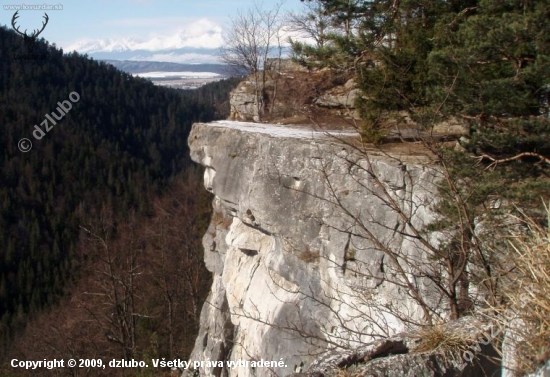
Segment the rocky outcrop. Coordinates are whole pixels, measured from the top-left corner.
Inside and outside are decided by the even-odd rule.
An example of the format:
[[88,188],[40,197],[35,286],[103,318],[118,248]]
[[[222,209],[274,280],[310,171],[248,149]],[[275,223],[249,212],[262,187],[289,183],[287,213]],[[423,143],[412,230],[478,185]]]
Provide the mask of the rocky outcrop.
[[257,99],[255,85],[252,81],[248,80],[239,84],[230,94],[230,119],[244,121],[249,121],[258,120],[258,112]]
[[317,98],[314,103],[319,106],[333,108],[337,108],[354,109],[356,100],[361,93],[361,91],[355,87],[355,79],[350,79],[346,84],[333,88],[324,93]]
[[463,352],[471,352],[472,348],[478,351],[475,358],[469,362],[465,361],[461,352],[454,352],[439,349],[437,344],[432,344],[433,349],[419,352],[418,347],[423,343],[422,334],[416,333],[405,333],[386,339],[380,340],[347,352],[329,352],[320,356],[307,370],[301,373],[294,373],[289,377],[322,377],[343,376],[402,377],[451,377],[494,376],[500,374],[500,367],[490,359],[498,357],[498,353],[491,344],[483,344],[475,340],[484,339],[489,327],[487,322],[473,317],[466,317],[458,321],[452,322],[445,326],[445,331],[452,333],[454,338],[463,340]]
[[[307,368],[318,353],[336,345],[350,349],[371,342],[375,333],[391,335],[403,330],[404,325],[394,313],[405,313],[412,319],[420,317],[421,313],[407,291],[391,283],[395,278],[391,262],[354,228],[350,212],[360,216],[371,216],[371,232],[379,240],[414,258],[422,258],[422,246],[400,234],[401,221],[375,194],[377,187],[360,167],[366,162],[351,149],[336,141],[332,134],[308,129],[223,121],[207,124],[195,124],[189,138],[192,159],[205,167],[205,188],[215,195],[213,219],[203,240],[206,266],[214,275],[212,288],[201,314],[201,326],[191,360],[284,360],[284,366],[273,368],[201,368],[200,374],[206,376],[266,376],[273,373],[284,376],[302,367]],[[373,150],[369,155],[370,164],[394,199],[409,207],[418,228],[432,221],[431,205],[434,191],[433,169],[427,167],[425,156],[400,156],[399,161]],[[339,133],[337,137],[352,137],[354,133]],[[335,205],[334,198],[339,198],[341,205]],[[442,298],[433,293],[435,302]]]
[[[317,124],[329,127],[348,127],[353,124],[360,128],[363,123],[357,103],[362,94],[354,79],[345,75],[341,76],[329,69],[306,73],[296,70],[295,65],[284,66],[289,71],[268,71],[265,82],[261,82],[261,77],[256,78],[252,75],[238,85],[230,94],[230,120],[250,122],[258,122],[268,120],[274,122],[284,122],[288,119],[296,120],[305,119],[310,124],[312,119]],[[434,124],[430,129],[426,129],[413,120],[411,114],[405,111],[383,114],[381,120],[384,125],[384,142],[407,140],[429,139],[454,141],[470,136],[470,129],[466,121],[453,117]],[[264,91],[263,105],[258,106],[258,98],[263,87]]]
[[[359,115],[355,113],[355,102],[360,93],[349,73],[343,74],[330,69],[318,70],[311,72],[297,64],[290,61],[283,60],[280,65],[271,63],[272,70],[267,70],[266,74],[250,75],[237,86],[230,94],[230,113],[229,120],[244,121],[275,120],[279,120],[307,114],[330,114],[341,117],[353,114],[357,119]],[[258,101],[262,102],[260,107]]]

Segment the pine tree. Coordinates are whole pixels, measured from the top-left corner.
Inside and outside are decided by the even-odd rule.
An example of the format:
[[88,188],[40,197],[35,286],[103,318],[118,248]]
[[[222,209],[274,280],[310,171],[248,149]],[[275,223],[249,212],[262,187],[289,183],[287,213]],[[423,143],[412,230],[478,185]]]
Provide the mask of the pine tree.
[[429,99],[433,107],[437,106],[445,116],[458,115],[470,120],[474,133],[472,148],[496,154],[515,154],[526,151],[545,154],[550,152],[550,130],[548,101],[550,89],[550,1],[515,1],[481,0],[476,8],[463,15],[456,15],[450,26],[440,24],[436,45],[429,57],[429,74],[433,83],[429,90]]

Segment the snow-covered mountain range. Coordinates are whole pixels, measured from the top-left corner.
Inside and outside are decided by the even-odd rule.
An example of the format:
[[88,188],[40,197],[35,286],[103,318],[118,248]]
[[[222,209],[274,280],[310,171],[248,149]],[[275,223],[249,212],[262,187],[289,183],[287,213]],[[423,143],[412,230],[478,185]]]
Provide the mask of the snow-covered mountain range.
[[207,19],[199,19],[183,28],[172,35],[153,35],[143,38],[135,38],[127,37],[103,39],[81,39],[63,49],[67,51],[75,50],[80,53],[86,54],[96,59],[128,60],[141,61],[159,61],[179,63],[219,63],[218,53],[220,47],[223,43],[222,30],[221,26]]

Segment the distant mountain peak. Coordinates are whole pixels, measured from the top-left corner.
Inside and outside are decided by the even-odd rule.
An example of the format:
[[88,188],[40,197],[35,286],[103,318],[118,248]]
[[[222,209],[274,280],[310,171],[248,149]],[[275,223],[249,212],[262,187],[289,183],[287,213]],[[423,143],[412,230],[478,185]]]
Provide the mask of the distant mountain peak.
[[[66,47],[65,50],[71,51],[75,50],[80,53],[93,55],[98,54],[129,52],[140,53],[160,53],[164,55],[171,54],[181,55],[186,53],[193,52],[192,49],[210,50],[209,55],[213,55],[222,44],[223,39],[221,26],[205,18],[202,18],[195,21],[174,33],[169,35],[158,35],[140,39],[131,37],[102,39],[81,39]],[[184,63],[189,61],[184,59],[180,60],[175,59],[171,61]],[[105,58],[119,59],[122,57],[113,57],[104,57]],[[204,62],[213,62],[211,58]],[[190,51],[175,51],[178,50],[188,50]]]

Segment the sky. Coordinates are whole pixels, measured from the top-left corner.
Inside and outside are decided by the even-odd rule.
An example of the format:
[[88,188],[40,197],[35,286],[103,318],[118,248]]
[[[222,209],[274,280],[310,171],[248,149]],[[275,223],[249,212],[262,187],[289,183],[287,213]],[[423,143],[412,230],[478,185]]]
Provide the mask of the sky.
[[[99,51],[109,51],[115,56],[131,56],[114,54],[123,50],[142,50],[155,51],[155,54],[148,54],[147,60],[152,60],[156,56],[158,61],[177,61],[168,57],[173,53],[166,49],[186,49],[184,53],[199,55],[205,52],[200,49],[217,49],[221,46],[224,29],[229,27],[231,18],[240,10],[246,10],[254,4],[254,0],[23,0],[0,0],[0,25],[4,25],[11,29],[11,20],[16,10],[13,6],[26,5],[27,9],[20,10],[16,25],[23,31],[28,28],[28,33],[42,26],[44,12],[50,17],[48,24],[40,36],[56,46],[61,47],[67,52],[74,50],[83,53],[93,53]],[[297,0],[284,0],[282,7],[283,12],[301,9],[301,2]],[[63,9],[31,10],[27,6],[61,6]],[[276,5],[277,0],[263,0],[263,7],[269,9]],[[134,54],[131,60],[136,60]]]

